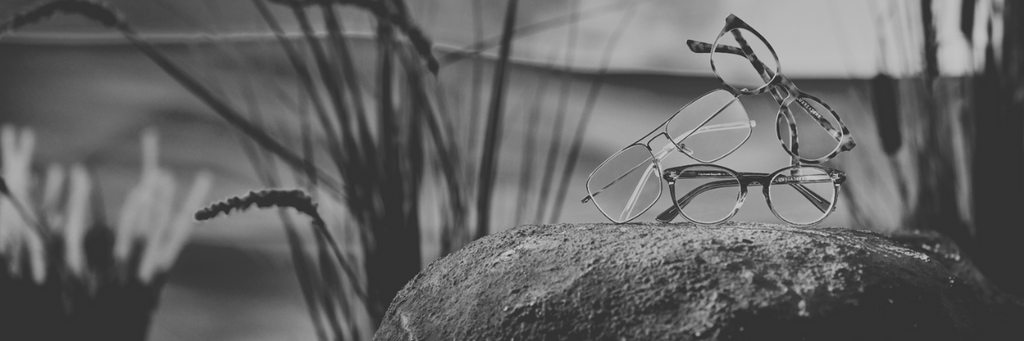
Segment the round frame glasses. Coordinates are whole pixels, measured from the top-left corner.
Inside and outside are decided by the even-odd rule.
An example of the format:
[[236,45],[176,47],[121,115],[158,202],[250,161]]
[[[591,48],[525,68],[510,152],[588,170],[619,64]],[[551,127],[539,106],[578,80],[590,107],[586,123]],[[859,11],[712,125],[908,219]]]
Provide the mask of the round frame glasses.
[[[674,205],[657,216],[657,221],[668,222],[681,214],[688,220],[700,224],[714,225],[731,219],[743,205],[750,185],[763,185],[763,194],[772,213],[781,220],[794,225],[811,225],[819,223],[835,210],[841,184],[846,180],[846,174],[838,170],[812,165],[788,166],[769,174],[759,173],[738,172],[723,166],[703,164],[695,164],[666,169],[663,173],[664,180],[668,182]],[[683,181],[690,182],[682,186]]]

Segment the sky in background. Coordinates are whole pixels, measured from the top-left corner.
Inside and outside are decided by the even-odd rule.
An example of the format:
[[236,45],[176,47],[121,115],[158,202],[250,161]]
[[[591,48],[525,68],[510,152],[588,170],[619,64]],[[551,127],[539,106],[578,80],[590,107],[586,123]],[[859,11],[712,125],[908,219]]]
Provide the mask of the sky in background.
[[[783,71],[793,77],[848,78],[869,78],[880,70],[884,54],[885,70],[894,75],[905,75],[918,70],[921,41],[920,6],[917,1],[841,1],[795,0],[758,1],[740,0],[705,1],[643,0],[579,0],[582,18],[572,64],[579,69],[599,69],[603,47],[633,4],[637,4],[636,11],[612,57],[610,67],[615,71],[710,75],[708,59],[689,52],[685,45],[686,38],[713,42],[729,13],[736,14],[764,35],[778,52]],[[268,31],[249,0],[162,0],[150,1],[118,0],[110,2],[127,13],[128,20],[145,34],[166,37],[196,37],[196,32],[217,35],[264,34]],[[435,41],[439,49],[456,48],[470,44],[479,37],[491,37],[499,35],[507,1],[479,0],[481,16],[479,31],[474,21],[472,0],[433,0],[429,1],[407,1],[417,21]],[[938,22],[939,56],[941,72],[953,75],[962,74],[972,68],[972,57],[979,52],[971,50],[959,30],[961,0],[939,0],[933,5]],[[521,62],[566,64],[567,28],[563,26],[517,40],[512,57]],[[110,32],[77,18],[61,18],[19,34],[18,39],[43,42],[70,41],[117,40]],[[518,26],[568,15],[574,0],[522,0],[519,6]],[[368,35],[372,30],[372,21],[360,11],[345,11],[346,29],[354,35]],[[0,13],[5,16],[34,0],[7,0],[0,7]],[[978,2],[978,17],[986,15],[990,4],[983,0]],[[287,9],[274,6],[279,18],[291,17]],[[976,29],[976,40],[985,33],[983,29]],[[287,22],[284,26],[295,28],[296,24]]]

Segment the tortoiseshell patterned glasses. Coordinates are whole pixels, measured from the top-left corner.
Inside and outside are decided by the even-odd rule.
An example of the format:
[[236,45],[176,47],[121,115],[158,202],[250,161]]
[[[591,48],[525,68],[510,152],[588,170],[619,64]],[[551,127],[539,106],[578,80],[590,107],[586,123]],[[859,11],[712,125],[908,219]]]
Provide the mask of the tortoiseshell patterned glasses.
[[[820,164],[833,158],[841,152],[851,150],[856,145],[851,134],[836,112],[819,99],[802,91],[781,72],[781,66],[776,52],[761,34],[735,15],[728,15],[724,27],[712,44],[691,40],[686,41],[689,48],[696,53],[710,53],[711,66],[717,78],[727,87],[740,94],[750,95],[770,92],[780,106],[776,121],[777,135],[785,151],[801,163],[810,164]],[[746,37],[757,37],[748,41]],[[772,59],[762,58],[771,55]]]
[[769,174],[761,173],[740,173],[728,168],[716,165],[696,164],[666,169],[662,175],[668,184],[675,205],[661,213],[656,220],[663,222],[669,222],[681,213],[687,219],[698,224],[717,224],[732,218],[744,203],[749,185],[761,185],[768,206],[775,216],[788,223],[796,225],[811,225],[820,222],[835,210],[841,184],[845,181],[846,175],[841,171],[813,165],[789,166]]

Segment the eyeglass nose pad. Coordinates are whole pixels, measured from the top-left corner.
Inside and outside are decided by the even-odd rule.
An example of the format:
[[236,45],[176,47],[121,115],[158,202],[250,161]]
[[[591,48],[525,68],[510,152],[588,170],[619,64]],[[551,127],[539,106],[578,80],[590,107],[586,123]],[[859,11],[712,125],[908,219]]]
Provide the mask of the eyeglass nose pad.
[[695,153],[694,152],[688,148],[687,148],[685,144],[681,142],[677,142],[679,143],[676,143],[677,147],[683,152],[691,156]]
[[[660,161],[666,158],[672,151],[676,150],[676,145],[674,141],[665,133],[660,133],[660,134],[653,136],[647,143],[648,146],[654,154],[656,161]],[[660,138],[659,137],[663,138],[667,140],[664,144],[660,144],[654,141]]]

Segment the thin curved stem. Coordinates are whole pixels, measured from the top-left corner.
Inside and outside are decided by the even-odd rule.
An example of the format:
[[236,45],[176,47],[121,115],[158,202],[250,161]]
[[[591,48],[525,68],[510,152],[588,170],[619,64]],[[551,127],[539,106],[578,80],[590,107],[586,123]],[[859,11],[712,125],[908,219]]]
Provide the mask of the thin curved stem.
[[624,221],[629,219],[629,213],[631,213],[635,207],[643,190],[646,186],[651,174],[655,172],[656,167],[654,163],[650,163],[644,172],[642,177],[635,188],[619,216],[619,221]]

